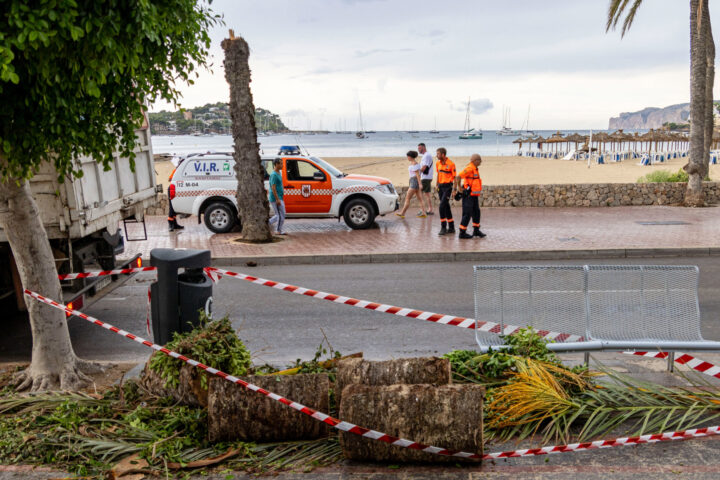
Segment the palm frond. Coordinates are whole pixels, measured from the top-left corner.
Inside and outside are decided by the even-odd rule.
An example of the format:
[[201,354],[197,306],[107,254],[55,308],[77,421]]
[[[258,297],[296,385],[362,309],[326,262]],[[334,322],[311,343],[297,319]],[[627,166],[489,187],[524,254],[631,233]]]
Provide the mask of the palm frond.
[[633,2],[629,9],[627,8],[631,0],[610,0],[608,11],[608,16],[606,26],[606,32],[612,29],[614,30],[623,16],[625,16],[621,32],[621,38],[625,35],[632,25],[634,21],[637,11],[642,3],[642,0],[633,0]]

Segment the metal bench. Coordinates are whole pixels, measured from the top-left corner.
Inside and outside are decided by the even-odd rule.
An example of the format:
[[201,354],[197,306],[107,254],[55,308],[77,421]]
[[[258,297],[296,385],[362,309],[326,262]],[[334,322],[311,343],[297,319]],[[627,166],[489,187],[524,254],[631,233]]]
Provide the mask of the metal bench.
[[[549,350],[561,352],[584,352],[604,350],[659,350],[671,352],[681,350],[720,350],[720,342],[708,341],[702,338],[698,293],[699,269],[695,266],[629,266],[586,265],[580,266],[474,266],[475,294],[475,319],[499,323],[503,332],[508,325],[531,326],[537,330],[547,330],[581,336],[583,341],[548,343]],[[501,346],[503,342],[501,335],[476,329],[476,339],[481,349],[486,351],[490,346]]]

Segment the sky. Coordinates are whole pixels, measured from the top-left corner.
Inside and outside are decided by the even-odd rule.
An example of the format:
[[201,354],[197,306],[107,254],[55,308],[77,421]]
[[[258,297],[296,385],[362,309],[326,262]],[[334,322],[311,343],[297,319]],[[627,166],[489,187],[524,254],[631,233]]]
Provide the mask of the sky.
[[[181,85],[181,105],[187,108],[228,100],[230,90],[224,78],[222,42],[230,29],[249,42],[254,105],[278,113],[289,127],[299,129],[356,130],[359,126],[360,108],[365,129],[380,130],[463,130],[468,100],[471,106],[471,127],[492,130],[502,127],[504,108],[510,108],[510,125],[519,130],[529,118],[529,129],[607,129],[609,117],[651,106],[661,107],[689,101],[689,0],[645,0],[631,29],[622,39],[619,30],[605,32],[608,0],[431,0],[214,0],[211,10],[224,16],[224,24],[211,30],[211,71],[203,70],[192,86]],[[171,105],[156,102],[150,110],[173,109]],[[710,4],[713,24],[720,20]]]

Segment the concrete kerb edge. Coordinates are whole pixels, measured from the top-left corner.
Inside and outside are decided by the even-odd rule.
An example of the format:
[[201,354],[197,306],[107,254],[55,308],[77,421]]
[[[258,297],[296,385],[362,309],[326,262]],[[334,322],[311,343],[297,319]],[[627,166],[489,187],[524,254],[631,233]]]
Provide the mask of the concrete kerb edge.
[[246,266],[249,261],[259,265],[267,266],[276,265],[342,264],[451,262],[460,261],[517,261],[540,260],[563,260],[605,258],[694,257],[715,256],[720,255],[720,248],[646,248],[555,250],[482,251],[388,253],[307,255],[269,256],[218,257],[212,258],[212,266]]

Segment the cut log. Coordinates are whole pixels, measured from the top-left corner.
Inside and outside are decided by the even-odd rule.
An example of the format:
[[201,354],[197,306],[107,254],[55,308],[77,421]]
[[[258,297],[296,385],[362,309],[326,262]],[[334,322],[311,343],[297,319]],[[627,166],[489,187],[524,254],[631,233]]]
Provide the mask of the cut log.
[[[141,385],[151,393],[160,396],[169,396],[182,405],[207,407],[208,403],[208,390],[201,387],[201,375],[205,375],[209,379],[210,375],[188,364],[184,363],[180,365],[179,380],[178,385],[173,387],[166,387],[166,380],[149,367],[150,360],[147,361],[141,380]],[[164,355],[157,352],[152,355]]]
[[[483,440],[483,403],[485,388],[479,385],[406,385],[372,386],[353,384],[344,388],[339,414],[340,419],[393,436],[446,449],[482,454]],[[479,462],[458,457],[444,456],[392,445],[341,431],[340,442],[344,456],[352,460],[410,462]]]
[[[265,442],[320,438],[328,434],[328,426],[298,411],[270,398],[219,378],[213,378],[210,382],[208,401],[208,437],[211,442],[226,441],[244,441]],[[290,376],[254,376],[242,377],[243,380],[299,403],[322,412],[329,412],[329,378],[327,374],[302,374]]]
[[343,388],[351,384],[376,385],[411,384],[426,384],[443,385],[451,383],[451,366],[448,359],[433,357],[423,357],[419,358],[407,358],[385,361],[370,361],[354,358],[342,360],[338,364],[335,391],[338,405],[340,405]]

